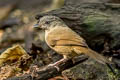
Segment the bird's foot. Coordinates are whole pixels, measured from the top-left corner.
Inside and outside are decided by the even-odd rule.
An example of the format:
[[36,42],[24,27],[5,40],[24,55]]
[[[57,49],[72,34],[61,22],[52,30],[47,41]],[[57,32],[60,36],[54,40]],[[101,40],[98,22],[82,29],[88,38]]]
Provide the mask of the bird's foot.
[[60,67],[59,69],[58,64],[54,63],[53,64],[49,64],[48,67],[54,67],[58,70],[56,71],[60,71]]
[[57,66],[60,65],[62,63],[63,63],[67,60],[69,60],[65,57],[56,62],[52,64],[47,65],[50,66],[52,66],[55,67],[59,72],[60,70],[61,69]]

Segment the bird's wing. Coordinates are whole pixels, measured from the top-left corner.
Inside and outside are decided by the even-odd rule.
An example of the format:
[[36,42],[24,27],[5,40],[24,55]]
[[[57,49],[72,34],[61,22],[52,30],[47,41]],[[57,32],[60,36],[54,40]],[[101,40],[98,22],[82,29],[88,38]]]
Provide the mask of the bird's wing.
[[58,28],[57,28],[50,32],[48,38],[47,36],[47,41],[48,41],[50,46],[54,47],[55,46],[79,46],[88,47],[85,41],[85,40],[72,30],[70,28],[66,27],[60,27]]

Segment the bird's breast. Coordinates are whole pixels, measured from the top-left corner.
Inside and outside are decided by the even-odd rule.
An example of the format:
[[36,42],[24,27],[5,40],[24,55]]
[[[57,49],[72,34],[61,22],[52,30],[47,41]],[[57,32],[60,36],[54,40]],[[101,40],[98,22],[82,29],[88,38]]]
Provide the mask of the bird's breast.
[[54,43],[54,38],[56,38],[56,33],[57,27],[50,29],[45,31],[45,40],[48,45],[48,46],[52,48],[51,45],[52,44]]

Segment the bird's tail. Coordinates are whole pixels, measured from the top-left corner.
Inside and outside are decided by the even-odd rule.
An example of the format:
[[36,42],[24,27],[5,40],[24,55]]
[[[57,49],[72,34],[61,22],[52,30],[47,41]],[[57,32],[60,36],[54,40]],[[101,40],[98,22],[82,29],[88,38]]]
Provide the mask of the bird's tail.
[[111,62],[103,56],[96,52],[88,48],[87,49],[83,47],[80,48],[80,47],[74,51],[78,52],[76,53],[80,53],[81,52],[85,54],[94,59],[100,63],[107,65],[109,69],[113,72],[114,75],[116,75],[116,73],[112,67],[111,64],[114,64]]
[[88,49],[88,52],[86,49],[86,55],[87,55],[99,62],[103,64],[107,65],[107,66],[111,71],[115,76],[116,74],[116,72],[115,72],[113,67],[110,65],[114,63],[111,62],[103,56],[96,52],[90,49]]
[[112,63],[110,61],[105,58],[105,57],[94,51],[88,48],[80,47],[82,48],[77,48],[76,52],[77,51],[78,54],[80,50],[80,54],[82,52],[83,53],[94,59],[99,62],[103,64],[109,63],[107,64]]
[[110,61],[103,56],[96,52],[90,49],[89,48],[87,52],[86,50],[86,54],[97,61],[103,64],[110,63],[112,63]]

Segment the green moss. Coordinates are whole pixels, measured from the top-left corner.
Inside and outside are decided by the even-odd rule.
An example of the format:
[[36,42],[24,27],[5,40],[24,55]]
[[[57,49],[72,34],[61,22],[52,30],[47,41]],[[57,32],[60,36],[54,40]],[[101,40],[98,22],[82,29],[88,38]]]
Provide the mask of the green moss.
[[97,26],[102,26],[100,25],[105,23],[104,22],[108,20],[109,16],[108,16],[104,14],[94,14],[92,15],[91,15],[84,17],[84,23],[88,26],[88,30],[91,31],[97,30],[96,29]]
[[108,67],[107,70],[107,74],[109,78],[109,80],[119,80],[120,76],[120,71],[119,73],[118,69],[114,69],[114,70],[116,74],[112,74],[114,73],[112,72],[111,71]]

